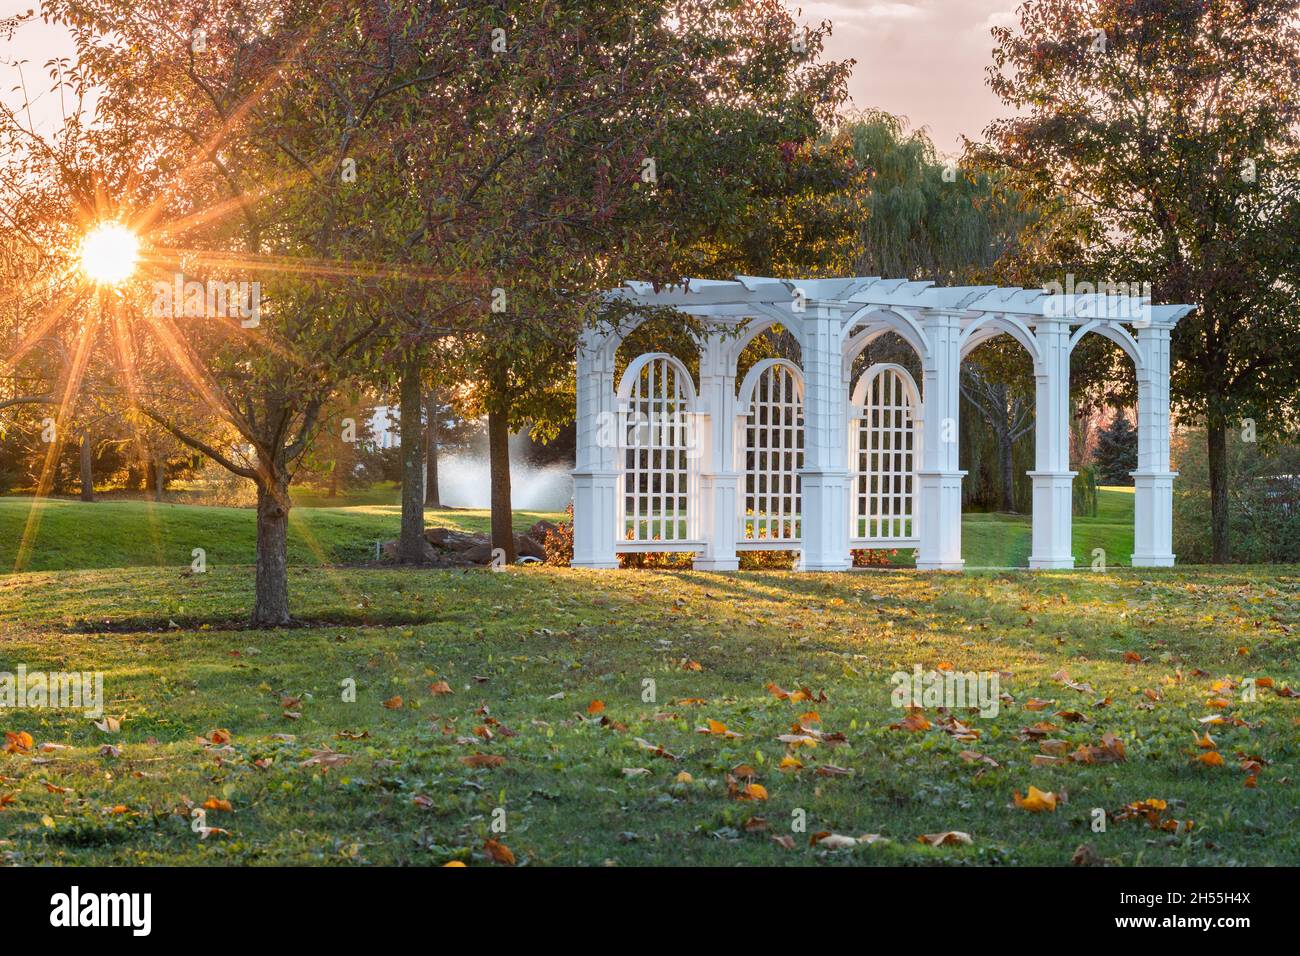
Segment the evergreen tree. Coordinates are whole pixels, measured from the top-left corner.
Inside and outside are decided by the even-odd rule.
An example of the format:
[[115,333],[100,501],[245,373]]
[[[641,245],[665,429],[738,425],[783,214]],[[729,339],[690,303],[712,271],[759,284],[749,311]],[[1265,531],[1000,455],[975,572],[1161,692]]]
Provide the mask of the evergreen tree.
[[1097,481],[1103,485],[1132,485],[1131,471],[1137,469],[1138,441],[1136,430],[1121,411],[1116,410],[1111,423],[1099,433],[1097,447],[1094,453],[1094,462],[1097,472]]

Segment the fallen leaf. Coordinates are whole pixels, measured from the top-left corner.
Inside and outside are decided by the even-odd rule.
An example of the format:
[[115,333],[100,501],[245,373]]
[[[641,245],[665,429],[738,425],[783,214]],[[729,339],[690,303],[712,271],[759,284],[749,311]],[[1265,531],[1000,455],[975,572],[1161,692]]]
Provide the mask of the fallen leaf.
[[1023,798],[1018,790],[1014,792],[1014,801],[1016,806],[1027,811],[1036,813],[1043,812],[1054,812],[1057,807],[1057,797],[1055,793],[1041,791],[1031,785],[1028,789],[1028,795]]
[[14,754],[24,754],[30,751],[34,745],[34,741],[31,735],[25,731],[18,732],[5,732],[6,744],[4,752]]
[[504,844],[492,839],[485,840],[484,849],[493,862],[505,865],[515,865],[515,857],[512,851]]

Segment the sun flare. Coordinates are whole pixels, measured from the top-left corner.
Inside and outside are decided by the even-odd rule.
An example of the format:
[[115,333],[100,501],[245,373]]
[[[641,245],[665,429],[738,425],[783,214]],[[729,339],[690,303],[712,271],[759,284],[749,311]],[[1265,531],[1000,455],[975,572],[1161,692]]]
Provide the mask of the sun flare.
[[81,259],[82,269],[89,278],[99,284],[114,285],[128,278],[134,271],[139,255],[139,241],[132,231],[119,223],[110,221],[99,224],[85,235],[81,249]]

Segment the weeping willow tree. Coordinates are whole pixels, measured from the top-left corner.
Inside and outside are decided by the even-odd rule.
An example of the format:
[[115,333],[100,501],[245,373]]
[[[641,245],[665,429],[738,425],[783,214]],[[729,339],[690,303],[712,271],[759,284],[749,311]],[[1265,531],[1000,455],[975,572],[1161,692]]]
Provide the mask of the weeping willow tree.
[[840,132],[851,143],[854,159],[866,174],[863,192],[856,198],[859,208],[852,274],[931,280],[943,285],[988,282],[1005,260],[1022,245],[1022,237],[1042,212],[1024,202],[1019,194],[1005,187],[994,169],[969,168],[940,157],[924,130],[909,130],[906,119],[876,110],[858,114],[842,126]]
[[[849,257],[853,274],[935,281],[943,285],[979,284],[1036,286],[1077,260],[1077,230],[1061,206],[1031,200],[1010,185],[1003,171],[975,145],[959,160],[941,157],[924,130],[909,129],[906,119],[876,110],[854,114],[839,128],[863,174],[860,189],[850,200],[857,206],[855,244]],[[969,473],[963,489],[966,504],[991,510],[1015,511],[1028,509],[1031,485],[1024,473],[1033,463],[1033,370],[1020,344],[1000,336],[975,351],[962,366],[961,464]],[[860,361],[900,361],[912,352],[884,338]],[[1092,381],[1085,373],[1079,384]]]

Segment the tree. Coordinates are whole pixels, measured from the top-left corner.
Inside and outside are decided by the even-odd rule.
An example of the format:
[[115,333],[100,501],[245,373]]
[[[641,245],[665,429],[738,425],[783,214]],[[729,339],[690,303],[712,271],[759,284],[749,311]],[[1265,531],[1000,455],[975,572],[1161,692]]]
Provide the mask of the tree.
[[[408,111],[420,97],[429,37],[445,35],[449,11],[419,4],[369,4],[363,9],[328,0],[299,0],[214,11],[203,1],[47,0],[45,14],[69,26],[77,42],[79,78],[97,91],[84,222],[112,216],[130,223],[143,238],[148,281],[200,275],[211,283],[256,279],[261,301],[253,315],[251,288],[238,316],[139,308],[148,288],[133,289],[145,332],[157,347],[152,375],[141,378],[134,363],[146,355],[139,331],[115,312],[111,324],[133,409],[233,473],[255,483],[258,498],[255,624],[276,626],[290,621],[286,557],[290,483],[320,424],[321,412],[338,387],[376,359],[381,318],[358,307],[392,276],[387,263],[357,261],[390,193],[349,189],[348,170],[367,157],[402,155]],[[188,389],[190,401],[161,402],[154,381],[168,381],[161,359]]]
[[1138,439],[1136,430],[1122,411],[1117,409],[1110,423],[1099,433],[1093,457],[1097,470],[1097,479],[1100,484],[1125,486],[1133,484],[1130,473],[1137,468]]
[[1018,116],[994,123],[985,131],[1026,192],[1064,196],[1088,221],[1086,251],[1094,281],[1150,281],[1157,301],[1195,304],[1197,308],[1174,331],[1172,389],[1175,410],[1206,421],[1214,561],[1229,558],[1227,430],[1247,416],[1280,428],[1293,419],[1300,367],[1293,359],[1300,347],[1300,102],[1300,0],[1039,0],[1020,7],[1020,30],[998,28],[989,85]]
[[1005,379],[995,379],[985,375],[980,367],[969,364],[962,369],[959,386],[963,397],[979,410],[992,431],[997,450],[999,485],[999,511],[1008,512],[1015,511],[1013,476],[1013,447],[1017,441],[1031,432],[1034,427],[1034,398],[1031,392],[1017,386],[1019,382],[1009,384]]
[[813,65],[821,34],[812,30],[807,47],[777,0],[697,0],[630,5],[614,0],[565,0],[544,5],[518,3],[476,6],[480,19],[468,33],[475,45],[456,105],[468,121],[461,137],[437,136],[448,148],[417,156],[421,189],[432,223],[424,237],[430,261],[455,264],[467,299],[459,308],[439,310],[438,323],[459,326],[454,342],[460,381],[473,384],[465,403],[487,417],[493,505],[492,544],[513,559],[508,444],[510,432],[526,427],[537,437],[551,436],[572,414],[572,349],[579,329],[600,312],[603,291],[630,276],[661,281],[682,276],[683,250],[709,229],[730,237],[729,229],[717,226],[743,206],[726,200],[787,194],[794,162],[778,148],[814,139],[843,89],[844,69]]

